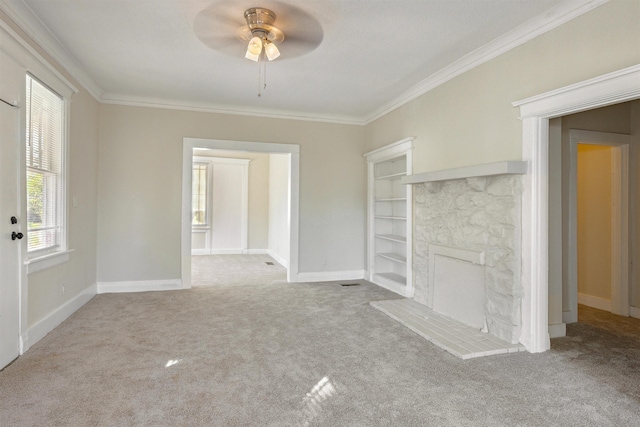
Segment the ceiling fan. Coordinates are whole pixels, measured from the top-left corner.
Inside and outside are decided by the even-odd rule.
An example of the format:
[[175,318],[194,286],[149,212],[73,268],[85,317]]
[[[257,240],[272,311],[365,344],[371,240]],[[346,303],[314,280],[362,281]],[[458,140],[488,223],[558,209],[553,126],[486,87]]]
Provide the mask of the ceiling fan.
[[[242,48],[246,49],[244,57],[258,63],[258,97],[261,97],[262,90],[266,88],[266,63],[280,57],[280,50],[277,45],[285,41],[284,28],[288,34],[283,47],[283,57],[288,59],[303,55],[312,51],[320,44],[323,38],[323,31],[319,22],[309,14],[293,4],[269,0],[261,0],[268,4],[270,8],[262,7],[244,7],[251,5],[250,0],[238,1],[218,1],[196,15],[194,22],[194,30],[199,39],[212,49],[239,57],[242,52]],[[271,8],[278,10],[278,28],[275,24],[277,15]],[[243,22],[239,20],[243,17]]]
[[239,58],[243,56],[255,61],[265,56],[268,61],[279,57],[278,52],[282,51],[281,59],[291,59],[307,54],[319,46],[323,39],[323,30],[318,20],[296,5],[294,0],[289,2],[268,0],[259,0],[268,7],[256,6],[257,0],[225,0],[215,2],[197,14],[194,19],[193,28],[196,35],[205,45],[216,51]]
[[280,56],[276,43],[280,43],[285,39],[284,34],[280,29],[273,25],[276,19],[275,13],[268,9],[256,7],[248,9],[243,13],[247,24],[246,28],[243,32],[242,38],[249,41],[245,57],[250,60],[258,62],[263,54],[270,62]]

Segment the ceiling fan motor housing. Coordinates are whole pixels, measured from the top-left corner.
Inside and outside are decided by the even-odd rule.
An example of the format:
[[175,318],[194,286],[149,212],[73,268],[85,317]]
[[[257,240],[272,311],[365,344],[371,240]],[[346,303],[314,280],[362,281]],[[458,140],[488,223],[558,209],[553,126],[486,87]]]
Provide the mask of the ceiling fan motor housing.
[[248,9],[244,12],[244,16],[252,36],[256,36],[277,43],[284,41],[284,35],[281,30],[274,26],[276,16],[274,12],[268,9],[259,7],[257,8],[252,8]]
[[244,15],[248,25],[250,29],[259,28],[264,24],[271,25],[275,22],[276,17],[275,13],[268,9],[262,8],[250,8],[245,11]]

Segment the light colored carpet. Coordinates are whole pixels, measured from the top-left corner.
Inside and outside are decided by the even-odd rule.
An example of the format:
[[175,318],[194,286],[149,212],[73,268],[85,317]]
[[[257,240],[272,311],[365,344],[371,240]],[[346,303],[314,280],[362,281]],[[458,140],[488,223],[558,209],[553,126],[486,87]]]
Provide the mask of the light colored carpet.
[[369,301],[393,299],[394,294],[362,280],[360,286],[343,287],[338,283],[289,284],[281,280],[248,279],[248,273],[240,284],[202,278],[202,284],[188,291],[98,295],[0,374],[0,426],[480,426],[640,426],[640,321],[628,319],[621,333],[610,325],[610,315],[591,312],[592,322],[568,326],[570,337],[553,340],[553,351],[543,354],[518,353],[463,361],[443,351],[369,305]]
[[[201,255],[192,257],[192,287],[213,286],[240,286],[256,284],[270,284],[286,282],[286,269],[268,255]],[[267,266],[267,261],[274,264]]]

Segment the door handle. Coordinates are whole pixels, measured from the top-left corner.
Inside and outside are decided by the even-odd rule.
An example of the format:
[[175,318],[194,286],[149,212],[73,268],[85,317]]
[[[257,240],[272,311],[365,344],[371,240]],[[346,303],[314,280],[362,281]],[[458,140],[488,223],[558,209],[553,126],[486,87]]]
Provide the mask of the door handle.
[[12,232],[11,236],[12,240],[21,239],[24,237],[23,233],[17,232],[19,233],[13,232]]

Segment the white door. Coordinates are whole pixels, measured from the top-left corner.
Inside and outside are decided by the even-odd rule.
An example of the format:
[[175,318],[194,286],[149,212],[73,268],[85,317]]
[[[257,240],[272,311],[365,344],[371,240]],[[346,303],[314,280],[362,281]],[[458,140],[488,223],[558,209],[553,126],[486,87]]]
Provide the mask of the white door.
[[[19,213],[19,177],[20,110],[0,101],[0,369],[4,367],[19,355],[19,288],[20,266],[20,231],[25,233],[26,225],[21,219]],[[0,51],[0,99],[13,104],[22,98],[21,94],[23,85],[24,70],[5,54]]]
[[244,233],[245,224],[244,211],[244,199],[243,188],[245,184],[245,165],[239,164],[214,163],[213,168],[212,210],[211,229],[211,248],[213,253],[220,251],[240,251],[246,248]]

